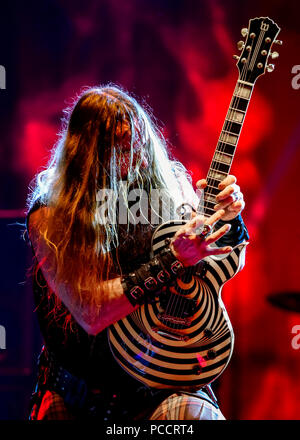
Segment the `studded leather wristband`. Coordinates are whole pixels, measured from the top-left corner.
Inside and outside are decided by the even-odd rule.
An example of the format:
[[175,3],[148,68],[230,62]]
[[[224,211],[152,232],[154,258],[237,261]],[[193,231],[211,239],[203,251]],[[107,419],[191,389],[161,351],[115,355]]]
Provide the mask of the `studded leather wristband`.
[[176,258],[169,247],[167,246],[147,263],[142,265],[137,269],[135,271],[128,274],[122,278],[122,286],[125,294],[132,305],[142,304],[153,297],[168,283],[173,279],[179,276],[183,273],[184,269],[183,264]]

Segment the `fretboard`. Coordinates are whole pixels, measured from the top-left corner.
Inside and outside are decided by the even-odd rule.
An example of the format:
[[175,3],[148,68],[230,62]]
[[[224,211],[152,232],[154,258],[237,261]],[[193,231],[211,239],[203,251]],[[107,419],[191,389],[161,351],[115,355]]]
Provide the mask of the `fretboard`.
[[238,144],[239,138],[254,85],[255,84],[248,83],[238,80],[229,107],[217,145],[206,179],[208,184],[204,191],[204,195],[198,207],[198,211],[208,217],[215,213],[214,207],[216,204],[215,196],[221,191],[218,187],[219,183],[229,174],[235,152]]

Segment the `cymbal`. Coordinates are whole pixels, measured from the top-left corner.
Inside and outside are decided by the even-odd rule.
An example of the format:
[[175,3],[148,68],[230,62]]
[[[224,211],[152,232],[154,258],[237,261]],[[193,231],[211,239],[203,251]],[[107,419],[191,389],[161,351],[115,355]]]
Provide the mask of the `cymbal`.
[[300,292],[294,292],[288,291],[286,292],[282,292],[271,294],[267,296],[267,299],[272,305],[280,308],[286,310],[300,313]]

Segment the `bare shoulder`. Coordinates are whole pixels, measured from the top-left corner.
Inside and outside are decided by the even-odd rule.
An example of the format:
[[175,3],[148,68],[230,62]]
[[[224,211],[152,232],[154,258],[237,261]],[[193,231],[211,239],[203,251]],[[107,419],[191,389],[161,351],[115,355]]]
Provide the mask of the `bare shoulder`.
[[46,206],[42,206],[31,213],[29,219],[29,225],[32,226],[36,225],[37,224],[42,220],[44,220],[48,217],[52,210],[53,209]]
[[50,273],[52,278],[54,274],[53,270],[56,266],[56,253],[54,252],[55,246],[53,240],[54,239],[58,238],[56,231],[54,235],[49,236],[49,226],[50,228],[49,220],[52,216],[53,212],[53,208],[49,208],[45,206],[42,206],[30,214],[28,224],[28,235],[38,261],[43,264],[43,272],[49,285],[50,279],[46,276]]
[[51,207],[43,206],[36,210],[31,213],[29,217],[28,226],[30,232],[33,230],[43,232],[46,227],[48,226],[50,221],[52,222],[52,227],[55,227],[56,232],[63,230],[65,224],[65,220],[62,215],[58,215],[55,209]]
[[36,235],[38,233],[43,232],[43,231],[46,227],[47,223],[47,219],[48,219],[51,213],[52,208],[46,207],[47,206],[42,206],[36,210],[31,213],[28,220],[28,231],[30,235],[32,234]]

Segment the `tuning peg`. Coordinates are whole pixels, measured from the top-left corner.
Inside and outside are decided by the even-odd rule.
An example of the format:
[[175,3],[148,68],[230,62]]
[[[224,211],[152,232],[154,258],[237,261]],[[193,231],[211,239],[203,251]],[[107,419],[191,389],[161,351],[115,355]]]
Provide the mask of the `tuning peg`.
[[233,55],[233,59],[238,60],[239,60],[240,57],[237,55]]
[[245,37],[248,35],[248,29],[246,28],[242,28],[241,30],[241,34],[244,38]]
[[281,40],[275,40],[274,43],[280,45],[284,44],[283,43],[283,41]]
[[242,50],[245,46],[245,45],[244,41],[240,40],[239,42],[238,40],[237,46],[238,50]]
[[272,59],[275,59],[279,57],[279,53],[275,51],[270,54]]
[[274,64],[270,64],[266,66],[266,70],[269,72],[273,72],[275,68],[275,65]]

